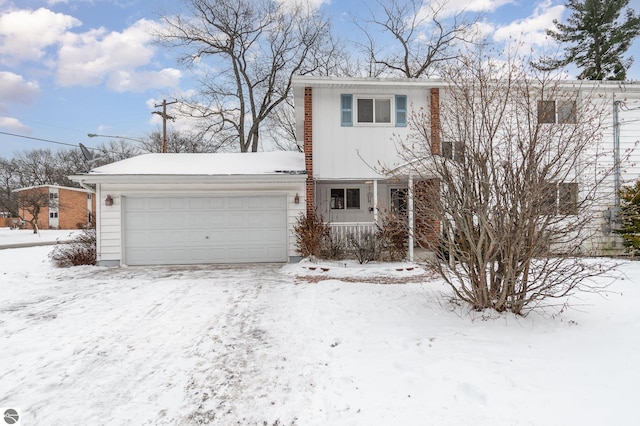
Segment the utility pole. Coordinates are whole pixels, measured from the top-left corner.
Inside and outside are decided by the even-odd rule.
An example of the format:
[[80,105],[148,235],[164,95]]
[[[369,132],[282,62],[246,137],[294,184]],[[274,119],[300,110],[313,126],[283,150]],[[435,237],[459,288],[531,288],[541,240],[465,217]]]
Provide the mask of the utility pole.
[[168,105],[173,104],[179,101],[167,102],[164,98],[162,104],[155,105],[156,108],[163,107],[162,112],[158,111],[151,112],[154,114],[157,114],[161,116],[163,120],[162,150],[161,148],[161,152],[166,154],[167,137],[167,133],[166,124],[168,119],[175,120],[175,117],[168,115],[166,110]]

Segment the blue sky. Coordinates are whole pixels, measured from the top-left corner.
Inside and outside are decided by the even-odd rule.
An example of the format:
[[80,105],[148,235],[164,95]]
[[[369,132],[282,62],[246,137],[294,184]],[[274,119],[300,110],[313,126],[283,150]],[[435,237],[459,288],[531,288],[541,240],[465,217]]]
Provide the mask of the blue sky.
[[[180,7],[182,3],[172,0],[0,0],[0,132],[16,134],[75,145],[81,142],[88,146],[94,146],[101,142],[107,142],[109,138],[88,138],[86,134],[91,133],[139,138],[161,129],[160,116],[151,113],[162,99],[170,100],[194,87],[189,72],[176,62],[176,52],[162,48],[154,43],[150,33],[158,24],[160,15],[170,13]],[[449,4],[459,4],[482,14],[482,27],[496,43],[503,43],[511,37],[525,40],[534,48],[540,48],[544,41],[544,29],[550,26],[554,18],[565,19],[568,13],[563,8],[564,1],[552,0],[531,1],[521,0],[450,0]],[[341,34],[354,34],[353,28],[347,31],[346,16],[363,10],[363,0],[310,0],[328,14]],[[39,148],[57,149],[69,147],[0,133],[0,157],[10,158],[17,152]],[[640,81],[640,39],[628,51],[637,59],[627,77]],[[630,6],[640,13],[640,0],[631,0]]]

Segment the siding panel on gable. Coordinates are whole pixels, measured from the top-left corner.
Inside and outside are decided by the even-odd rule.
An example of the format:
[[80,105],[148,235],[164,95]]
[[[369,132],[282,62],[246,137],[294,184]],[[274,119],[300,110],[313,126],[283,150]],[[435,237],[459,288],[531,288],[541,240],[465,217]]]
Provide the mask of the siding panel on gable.
[[[409,127],[396,127],[394,123],[387,125],[363,125],[343,126],[342,121],[342,101],[345,88],[318,87],[313,90],[313,164],[314,179],[371,179],[380,177],[380,166],[378,162],[382,158],[385,166],[394,167],[404,163],[397,151],[397,145],[393,142],[396,137],[403,139],[408,135]],[[410,114],[411,109],[428,108],[428,89],[422,88],[407,89],[403,88],[401,92],[406,95],[406,114]],[[396,88],[377,89],[373,88],[366,93],[354,91],[352,96],[388,96],[393,99],[400,90]]]

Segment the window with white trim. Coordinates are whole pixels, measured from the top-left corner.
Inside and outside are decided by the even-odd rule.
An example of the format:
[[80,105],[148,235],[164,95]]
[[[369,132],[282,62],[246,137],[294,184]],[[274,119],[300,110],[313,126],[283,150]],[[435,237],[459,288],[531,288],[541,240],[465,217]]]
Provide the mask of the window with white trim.
[[341,126],[348,127],[355,125],[394,125],[398,127],[406,127],[407,123],[407,95],[374,96],[342,94],[340,96]]
[[537,110],[538,118],[538,123],[576,124],[577,120],[577,107],[575,101],[566,101],[542,100],[538,102]]
[[360,209],[360,188],[331,188],[330,193],[330,205],[331,209],[337,210],[344,209]]
[[362,124],[370,123],[373,124],[391,124],[391,98],[357,98],[356,103],[356,110],[357,123]]
[[542,198],[541,213],[548,215],[576,215],[578,212],[578,184],[575,182],[548,182],[542,186]]
[[464,154],[464,143],[461,141],[442,141],[442,150],[441,154],[444,158],[451,159],[458,162],[462,162]]

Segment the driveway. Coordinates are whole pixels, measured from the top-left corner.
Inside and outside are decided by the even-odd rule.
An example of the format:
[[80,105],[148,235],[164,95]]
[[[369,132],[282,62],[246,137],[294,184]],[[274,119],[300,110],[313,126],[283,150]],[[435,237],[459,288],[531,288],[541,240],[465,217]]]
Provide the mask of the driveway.
[[275,400],[270,395],[276,386],[285,387],[277,392],[291,392],[294,385],[283,380],[280,370],[286,369],[290,351],[264,329],[263,323],[277,317],[292,289],[291,278],[277,272],[282,265],[264,265],[239,268],[76,268],[72,277],[67,275],[68,270],[54,271],[44,279],[25,273],[25,281],[36,280],[42,283],[13,290],[10,301],[0,307],[1,352],[3,360],[14,360],[10,365],[4,364],[0,380],[0,407],[20,403],[25,413],[25,424],[56,424],[61,412],[73,424],[173,424],[206,423],[220,421],[222,416],[238,418],[239,413],[252,413],[259,409],[265,416],[251,420],[288,423],[294,419],[278,417]]

